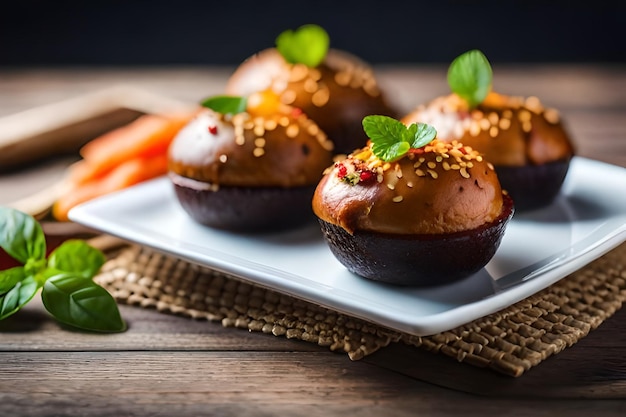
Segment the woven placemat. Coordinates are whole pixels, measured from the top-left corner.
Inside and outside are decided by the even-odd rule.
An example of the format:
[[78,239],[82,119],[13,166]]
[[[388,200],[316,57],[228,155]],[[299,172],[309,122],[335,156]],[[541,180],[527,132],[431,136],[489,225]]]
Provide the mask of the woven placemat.
[[121,303],[155,309],[159,311],[212,321],[221,321],[222,325],[302,340],[347,353],[352,360],[358,360],[392,343],[403,343],[452,357],[456,360],[511,376],[519,376],[551,356],[576,343],[618,310],[626,299],[626,243],[548,288],[503,310],[449,331],[426,337],[419,337],[402,333],[330,310],[308,302],[244,282],[234,277],[135,245],[124,246],[108,253],[110,258],[95,279]]

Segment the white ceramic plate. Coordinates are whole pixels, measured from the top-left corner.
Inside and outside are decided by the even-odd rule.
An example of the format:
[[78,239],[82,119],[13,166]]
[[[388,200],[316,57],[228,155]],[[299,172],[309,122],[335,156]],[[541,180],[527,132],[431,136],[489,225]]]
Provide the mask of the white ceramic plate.
[[349,273],[332,255],[316,226],[289,232],[259,235],[244,235],[215,230],[195,224],[179,206],[168,179],[164,177],[92,201],[77,207],[70,212],[70,218],[75,222],[238,277],[257,284],[357,317],[404,332],[419,335],[428,335],[451,329],[506,307],[539,291],[578,269],[626,240],[626,169],[583,158],[577,157],[573,160],[561,194],[550,207],[527,213],[514,215],[496,255],[483,270],[457,283],[427,289],[396,287],[369,281]]

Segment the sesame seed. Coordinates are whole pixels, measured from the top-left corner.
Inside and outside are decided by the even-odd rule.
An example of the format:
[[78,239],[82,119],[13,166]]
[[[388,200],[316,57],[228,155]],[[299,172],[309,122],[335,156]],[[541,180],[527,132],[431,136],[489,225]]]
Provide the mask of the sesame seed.
[[413,182],[409,181],[407,181],[406,185],[408,186],[406,187],[413,188]]
[[518,114],[518,118],[522,123],[527,122],[529,122],[531,118],[531,113],[527,110],[520,110]]
[[287,127],[290,123],[290,119],[286,116],[282,116],[278,121],[278,124],[283,127]]
[[282,103],[287,104],[291,104],[295,101],[296,97],[296,92],[292,90],[285,90],[281,95],[280,99]]
[[395,184],[389,183],[386,184],[387,186],[390,190],[394,190],[395,188]]
[[449,168],[451,168],[449,163],[445,161],[444,161],[442,165],[444,170],[447,171],[451,169]]
[[285,133],[290,138],[294,138],[298,135],[300,130],[298,125],[296,124],[292,124],[288,126]]
[[471,136],[477,136],[480,134],[481,130],[480,124],[476,122],[473,122],[470,127],[469,132]]
[[296,82],[300,81],[305,78],[308,74],[309,70],[307,66],[303,64],[296,64],[291,68],[290,75],[290,81],[292,82]]
[[495,138],[498,134],[499,130],[498,130],[497,126],[492,126],[489,130],[489,135],[493,138]]
[[265,154],[265,150],[262,148],[256,148],[253,150],[253,154],[255,157],[259,157]]
[[268,119],[267,121],[266,119],[264,126],[266,130],[271,130],[269,131],[276,129],[277,125],[277,124],[276,120],[272,119]]
[[266,142],[265,138],[261,137],[257,137],[254,142],[255,146],[261,148],[265,146]]
[[312,103],[316,106],[319,107],[326,105],[329,100],[329,90],[325,88],[319,90],[315,92],[311,98]]
[[403,196],[396,196],[391,200],[394,202],[399,202],[403,201]]
[[256,136],[263,136],[265,132],[264,126],[260,124],[259,124],[255,126],[253,131]]
[[303,88],[305,91],[311,94],[315,93],[319,89],[318,84],[315,80],[308,78],[304,83]]
[[470,178],[470,176],[466,169],[466,167],[462,167],[460,170],[460,174],[465,178]]
[[526,98],[525,102],[525,106],[531,111],[535,113],[539,113],[542,109],[542,105],[538,97],[534,96],[530,96]]
[[227,161],[227,155],[223,154],[222,153],[219,157],[219,161],[223,163],[226,163]]
[[310,78],[316,81],[318,81],[321,79],[322,75],[320,71],[318,69],[314,68],[310,68],[306,67],[308,68],[308,73]]
[[436,163],[431,161],[430,160],[427,164],[428,168],[433,169],[436,167]]
[[525,132],[530,132],[532,128],[532,125],[530,121],[526,121],[522,123],[522,130]]
[[549,108],[551,109],[546,109],[543,114],[545,119],[550,123],[554,124],[558,123],[560,118],[559,113],[556,109]]
[[427,171],[431,176],[433,179],[437,179],[438,177],[438,176],[437,172],[431,169],[428,169]]
[[342,71],[335,73],[335,81],[338,85],[343,86],[347,86],[350,82],[351,75],[348,72]]
[[415,171],[416,175],[420,176],[421,177],[425,176],[426,175],[424,171],[420,169],[416,169]]
[[320,131],[318,125],[314,124],[316,123],[312,123],[308,125],[307,130],[308,133],[313,136],[317,135],[319,132]]
[[511,124],[511,120],[508,118],[501,118],[498,124],[499,128],[503,130],[507,130],[510,126]]

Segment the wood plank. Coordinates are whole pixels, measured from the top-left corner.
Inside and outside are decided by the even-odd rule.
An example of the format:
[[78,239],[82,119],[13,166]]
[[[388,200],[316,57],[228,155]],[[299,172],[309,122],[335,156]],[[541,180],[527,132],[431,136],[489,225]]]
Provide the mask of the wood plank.
[[249,351],[271,351],[280,352],[303,351],[311,352],[327,351],[327,349],[308,343],[230,328],[225,328],[218,322],[210,322],[161,313],[149,309],[120,305],[120,311],[129,326],[125,333],[105,334],[83,332],[71,329],[57,322],[43,307],[40,296],[36,296],[29,304],[16,314],[0,322],[0,352],[67,351],[166,351],[170,350],[185,351],[226,351],[230,350]]
[[557,412],[573,416],[586,416],[602,407],[603,415],[617,415],[624,410],[624,401],[601,400],[590,402],[579,399],[547,402],[532,400],[521,402],[514,398],[492,399],[444,390],[362,362],[351,362],[341,355],[297,352],[277,354],[265,352],[27,352],[23,353],[1,353],[0,408],[2,415],[80,415],[84,416],[157,415],[189,416],[198,414],[252,416],[283,414],[309,416],[334,415],[349,413],[363,416],[398,415],[477,415],[497,410],[514,410],[517,416],[536,416],[539,409],[544,416]]

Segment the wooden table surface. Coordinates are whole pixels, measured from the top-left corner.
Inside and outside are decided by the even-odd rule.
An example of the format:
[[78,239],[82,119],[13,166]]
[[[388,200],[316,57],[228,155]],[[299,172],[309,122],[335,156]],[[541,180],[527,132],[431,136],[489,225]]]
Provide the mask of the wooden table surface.
[[[218,415],[222,416],[413,415],[437,416],[497,414],[523,416],[553,416],[626,415],[626,309],[622,309],[577,344],[546,361],[517,379],[456,362],[450,358],[401,345],[392,345],[359,361],[351,361],[347,356],[310,343],[225,327],[218,323],[189,319],[137,307],[119,306],[130,328],[126,333],[107,335],[85,333],[64,329],[48,315],[37,298],[16,315],[0,323],[0,416],[125,416],[130,415],[171,416]],[[560,110],[574,139],[578,155],[626,167],[626,67],[593,65],[494,66],[494,88],[502,93],[539,96],[546,105]],[[148,68],[0,69],[0,118],[119,85],[133,86],[162,96],[192,102],[220,92],[232,68]],[[406,110],[447,90],[444,66],[377,66],[377,74],[397,106]],[[0,176],[0,203],[20,197],[51,180],[32,177],[28,169]]]

